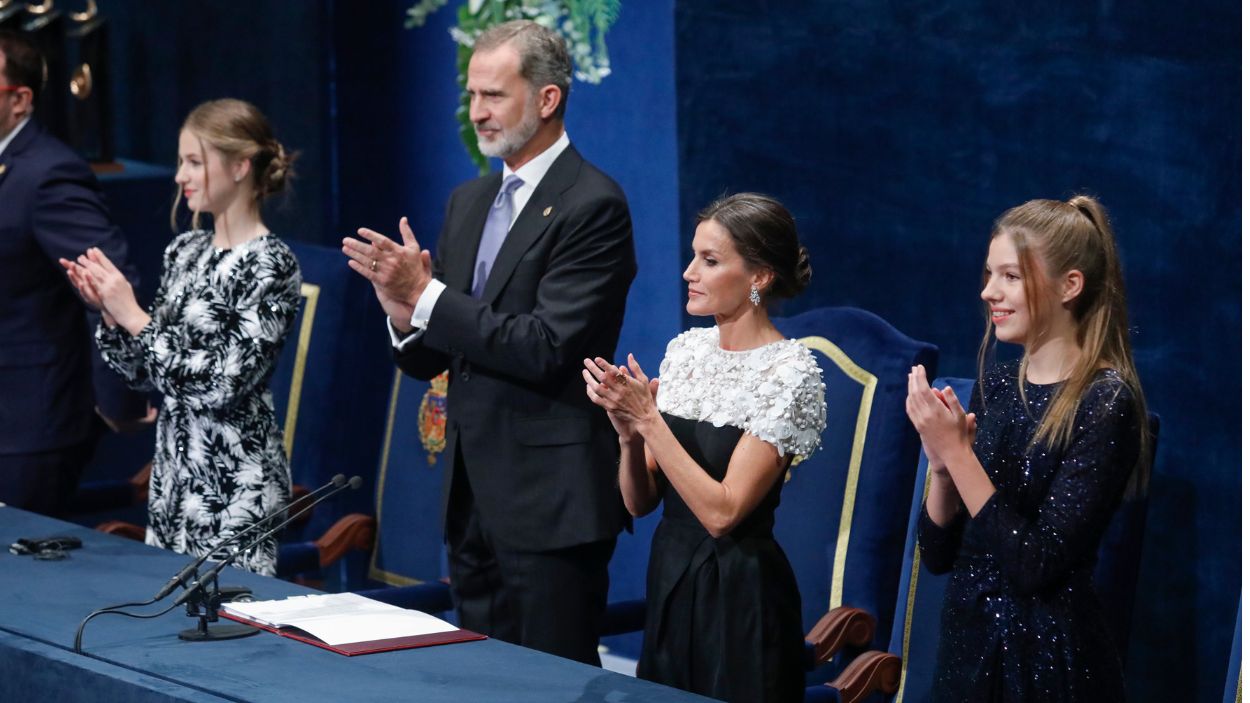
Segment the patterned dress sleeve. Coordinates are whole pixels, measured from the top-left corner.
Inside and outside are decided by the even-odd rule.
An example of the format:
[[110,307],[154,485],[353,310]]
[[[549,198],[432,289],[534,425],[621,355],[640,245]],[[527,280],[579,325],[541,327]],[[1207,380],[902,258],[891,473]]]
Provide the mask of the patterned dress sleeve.
[[819,447],[826,422],[825,387],[819,365],[809,351],[795,341],[789,352],[778,358],[770,378],[763,383],[758,390],[759,405],[755,416],[748,419],[747,432],[777,447],[779,455],[811,456]]
[[1122,495],[1139,453],[1139,427],[1131,392],[1118,377],[1094,382],[1078,409],[1073,436],[1036,517],[1027,517],[1007,506],[997,492],[969,522],[967,530],[975,530],[990,548],[1005,577],[1024,595],[1038,593],[1061,581],[1079,560],[1095,550],[1103,532]]
[[[153,391],[155,386],[149,377],[143,362],[143,349],[137,338],[131,335],[119,325],[110,327],[101,320],[97,328],[95,337],[103,360],[134,390]],[[168,245],[163,253],[162,274],[150,311],[155,311],[163,308],[168,286],[168,276],[173,275],[175,253],[186,236],[180,236]]]
[[142,368],[157,390],[180,401],[191,409],[221,409],[231,406],[244,396],[244,391],[260,383],[269,372],[298,313],[301,282],[298,264],[292,254],[285,247],[259,250],[250,268],[231,281],[229,291],[218,300],[203,301],[201,343],[187,343],[180,329],[168,327],[155,318],[134,338],[142,350]]
[[[917,538],[922,563],[930,573],[938,575],[946,573],[951,570],[958,555],[968,514],[962,508],[948,525],[939,526],[932,520],[927,511],[927,501],[922,501],[918,523]],[[982,382],[978,379],[972,388],[968,411],[981,418],[984,406]]]

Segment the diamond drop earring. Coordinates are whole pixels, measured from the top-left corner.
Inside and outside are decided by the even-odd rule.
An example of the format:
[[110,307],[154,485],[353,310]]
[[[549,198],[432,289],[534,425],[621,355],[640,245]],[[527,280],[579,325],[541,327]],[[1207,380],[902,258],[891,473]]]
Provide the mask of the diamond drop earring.
[[758,288],[754,285],[752,285],[749,295],[749,299],[752,304],[757,307],[761,304],[761,297]]

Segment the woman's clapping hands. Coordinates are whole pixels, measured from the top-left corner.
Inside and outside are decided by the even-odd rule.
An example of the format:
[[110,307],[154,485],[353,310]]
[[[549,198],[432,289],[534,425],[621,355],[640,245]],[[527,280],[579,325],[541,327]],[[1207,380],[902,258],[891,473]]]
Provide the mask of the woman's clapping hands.
[[947,465],[959,450],[971,447],[976,428],[975,414],[965,412],[953,389],[948,386],[942,390],[930,387],[925,370],[922,366],[913,366],[908,377],[908,395],[906,401],[906,412],[921,438],[925,453],[935,472],[945,472]]
[[585,359],[582,374],[586,384],[586,392],[591,401],[606,410],[614,427],[622,439],[633,440],[639,436],[640,426],[659,416],[655,401],[659,383],[658,379],[649,379],[631,353],[628,357],[628,367],[618,367],[601,358]]
[[83,300],[93,311],[103,311],[103,305],[99,294],[89,274],[79,265],[66,259],[62,258],[58,261],[65,269],[69,279]]
[[85,302],[90,306],[105,313],[107,322],[120,324],[135,335],[150,319],[138,303],[132,285],[100,249],[93,247],[73,261],[62,258],[58,261],[66,270],[69,278]]

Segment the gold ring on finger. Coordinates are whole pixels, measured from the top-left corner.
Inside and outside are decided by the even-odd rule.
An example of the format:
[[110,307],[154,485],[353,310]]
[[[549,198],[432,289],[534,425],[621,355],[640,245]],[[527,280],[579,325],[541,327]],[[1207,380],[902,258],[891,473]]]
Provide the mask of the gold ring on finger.
[[372,259],[374,260],[371,260],[370,268],[371,272],[376,272],[378,263],[376,259]]

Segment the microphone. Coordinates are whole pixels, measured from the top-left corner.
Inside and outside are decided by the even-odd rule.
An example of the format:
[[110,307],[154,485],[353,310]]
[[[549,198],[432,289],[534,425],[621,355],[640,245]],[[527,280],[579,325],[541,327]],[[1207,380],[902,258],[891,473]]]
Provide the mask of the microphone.
[[[153,598],[151,602],[156,602],[166,597],[179,586],[184,586],[202,564],[214,553],[238,541],[276,519],[284,512],[288,512],[302,502],[314,501],[308,508],[316,504],[315,497],[332,488],[341,488],[347,481],[345,475],[340,473],[334,476],[329,482],[287,506],[281,507],[245,529],[233,535],[223,543],[191,562],[162,587]],[[302,515],[307,510],[301,510],[296,516]],[[288,519],[283,525],[287,524],[292,520]]]
[[354,476],[343,485],[339,485],[328,493],[314,501],[273,528],[262,534],[242,549],[236,548],[224,559],[216,564],[175,599],[174,606],[183,605],[213,580],[224,568],[235,560],[238,556],[247,552],[283,528],[319,503],[347,489],[358,489],[363,482],[360,476]]

